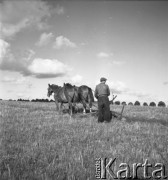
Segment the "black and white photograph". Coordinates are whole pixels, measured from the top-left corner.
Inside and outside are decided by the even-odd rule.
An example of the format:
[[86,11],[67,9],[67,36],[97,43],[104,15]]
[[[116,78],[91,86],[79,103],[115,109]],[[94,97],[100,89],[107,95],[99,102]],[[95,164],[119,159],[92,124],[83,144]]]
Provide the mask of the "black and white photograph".
[[168,1],[150,0],[0,0],[0,180],[85,180],[104,179],[111,180],[118,179],[151,180],[162,179],[168,180]]

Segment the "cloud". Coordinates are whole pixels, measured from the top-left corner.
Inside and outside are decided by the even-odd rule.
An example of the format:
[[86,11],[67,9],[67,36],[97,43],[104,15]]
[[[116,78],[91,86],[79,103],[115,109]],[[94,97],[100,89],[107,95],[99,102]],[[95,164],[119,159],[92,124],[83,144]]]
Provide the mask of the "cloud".
[[65,10],[63,6],[57,5],[56,9],[55,7],[55,12],[59,15],[66,13],[65,12]]
[[9,76],[2,77],[4,78],[0,81],[6,84],[10,84],[11,87],[10,90],[7,91],[10,93],[14,93],[16,96],[16,92],[17,94],[19,89],[24,93],[25,96],[25,93],[29,93],[29,92],[33,85],[29,78],[25,77],[21,75],[19,77],[15,77],[11,76],[7,75]]
[[97,57],[101,59],[106,59],[111,61],[107,62],[110,64],[108,65],[115,65],[120,66],[126,63],[125,62],[125,61],[111,60],[111,57],[115,55],[112,53],[101,52],[97,54]]
[[2,37],[11,37],[13,36],[22,30],[28,27],[33,26],[34,26],[40,29],[47,26],[46,22],[48,17],[51,17],[50,8],[46,2],[42,1],[30,1],[24,0],[22,1],[4,1],[1,3],[0,10],[1,33]]
[[163,81],[163,85],[168,85],[168,81],[164,82]]
[[83,77],[82,76],[77,74],[78,75],[73,76],[71,79],[72,82],[75,83],[80,83],[82,81]]
[[26,25],[28,21],[26,18],[25,20],[23,20],[17,24],[13,25],[9,24],[1,24],[1,32],[2,34],[0,35],[4,35],[1,37],[6,36],[4,37],[9,37],[14,35],[19,32],[22,28],[26,27]]
[[10,44],[2,39],[0,39],[0,64],[1,64],[3,60],[8,54],[10,50]]
[[18,85],[25,84],[27,84],[27,86],[31,86],[31,85],[28,79],[27,78],[22,76],[18,77],[5,76],[4,78],[3,76],[2,82],[7,83]]
[[[16,72],[18,72],[24,76],[33,76],[37,78],[49,78],[63,76],[68,72],[72,69],[71,68],[60,61],[59,61],[55,59],[50,59],[34,58],[35,54],[36,53],[32,50],[27,50],[22,53],[16,53],[15,51],[15,55],[12,54],[10,50],[10,44],[3,40],[0,40],[0,48],[1,52],[0,63],[0,69],[2,70],[6,70]],[[5,79],[5,81],[10,81],[10,79]]]
[[51,33],[46,34],[48,33],[42,33],[40,37],[40,38],[36,44],[38,46],[43,46],[48,44],[53,37],[53,34]]
[[112,82],[108,82],[107,80],[107,83],[109,86],[112,92],[115,94],[125,95],[128,96],[128,95],[132,97],[141,98],[146,98],[150,96],[149,94],[143,91],[135,90],[131,89],[128,87],[127,87],[125,83],[120,81]]
[[38,78],[49,78],[50,76],[50,78],[54,77],[63,76],[71,69],[68,66],[61,62],[55,59],[47,59],[35,58],[32,62],[28,67],[29,72],[33,75]]
[[101,52],[96,55],[100,58],[108,58],[110,55],[104,52]]
[[25,76],[31,75],[30,74],[30,73],[28,69],[27,68],[31,62],[32,60],[33,55],[34,57],[35,52],[31,50],[26,50],[26,51],[22,53],[17,53],[16,51],[14,56],[10,50],[10,46],[8,46],[8,50],[5,55],[1,60],[0,67],[1,70],[6,70],[11,71],[18,72]]
[[112,61],[112,64],[120,66],[126,63],[123,61]]
[[133,90],[130,90],[126,93],[129,95],[134,96],[140,98],[148,97],[151,96],[147,93],[142,91]]
[[5,76],[2,80],[2,82],[8,83],[12,83],[16,81],[16,78],[7,76]]
[[59,49],[65,47],[75,48],[76,46],[77,45],[73,42],[72,42],[67,38],[63,36],[60,36],[56,37],[56,39],[54,43],[53,48]]
[[113,56],[113,53],[109,53],[101,52],[97,54],[97,57],[100,58],[110,58],[108,57]]
[[120,94],[128,92],[128,88],[126,86],[124,82],[119,81],[113,82],[108,82],[107,80],[107,84],[108,84],[110,89],[111,89],[113,93]]

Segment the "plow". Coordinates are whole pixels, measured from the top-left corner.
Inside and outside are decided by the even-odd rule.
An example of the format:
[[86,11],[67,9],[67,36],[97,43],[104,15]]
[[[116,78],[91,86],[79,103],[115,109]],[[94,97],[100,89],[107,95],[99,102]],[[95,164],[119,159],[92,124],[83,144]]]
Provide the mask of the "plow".
[[[122,119],[125,106],[124,104],[121,109],[121,112],[114,111],[112,110],[110,111],[111,115],[111,119],[114,118],[118,118],[116,119],[121,120]],[[87,115],[98,116],[98,108],[96,104],[92,104],[93,107],[95,107],[94,111],[93,109],[91,113],[89,110],[89,106],[87,109],[85,114],[82,113],[82,109],[81,112],[79,109],[77,112],[84,115],[84,116]],[[115,97],[114,94],[112,100],[109,101],[110,104],[113,104],[114,100],[116,99],[117,95]]]
[[[117,120],[121,120],[123,116],[123,113],[125,105],[123,105],[121,111],[122,112],[111,111],[113,110],[110,111],[111,115],[111,118],[114,118],[112,117],[119,119]],[[93,112],[86,112],[86,114],[90,114],[94,116],[98,116],[98,110],[93,110]]]

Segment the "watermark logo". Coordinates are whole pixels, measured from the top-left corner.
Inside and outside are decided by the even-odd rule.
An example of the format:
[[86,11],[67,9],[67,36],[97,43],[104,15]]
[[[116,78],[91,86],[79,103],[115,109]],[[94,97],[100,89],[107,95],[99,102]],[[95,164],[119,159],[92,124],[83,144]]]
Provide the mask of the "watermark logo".
[[[157,163],[153,165],[149,163],[147,159],[145,161],[142,165],[142,163],[134,163],[131,165],[130,165],[126,163],[120,163],[118,167],[116,167],[116,158],[108,158],[110,159],[104,158],[98,158],[96,159],[95,160],[95,178],[98,179],[106,179],[110,177],[112,179],[136,179],[144,177],[142,178],[146,179],[168,179],[168,178],[166,175],[166,169],[165,165],[161,163]],[[138,177],[138,171],[141,167],[141,172],[143,172],[141,176],[142,177]],[[150,167],[152,171],[150,171],[151,173],[149,174],[149,169]],[[117,168],[117,172],[116,170]]]

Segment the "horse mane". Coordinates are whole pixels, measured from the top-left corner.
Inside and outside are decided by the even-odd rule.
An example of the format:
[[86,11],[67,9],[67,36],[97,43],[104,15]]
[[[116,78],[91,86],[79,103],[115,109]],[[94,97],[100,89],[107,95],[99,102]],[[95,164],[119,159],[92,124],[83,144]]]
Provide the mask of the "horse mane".
[[63,84],[67,87],[72,87],[74,86],[69,83],[65,83]]
[[60,88],[62,87],[54,84],[51,84],[50,86],[53,90],[54,91],[59,89]]

